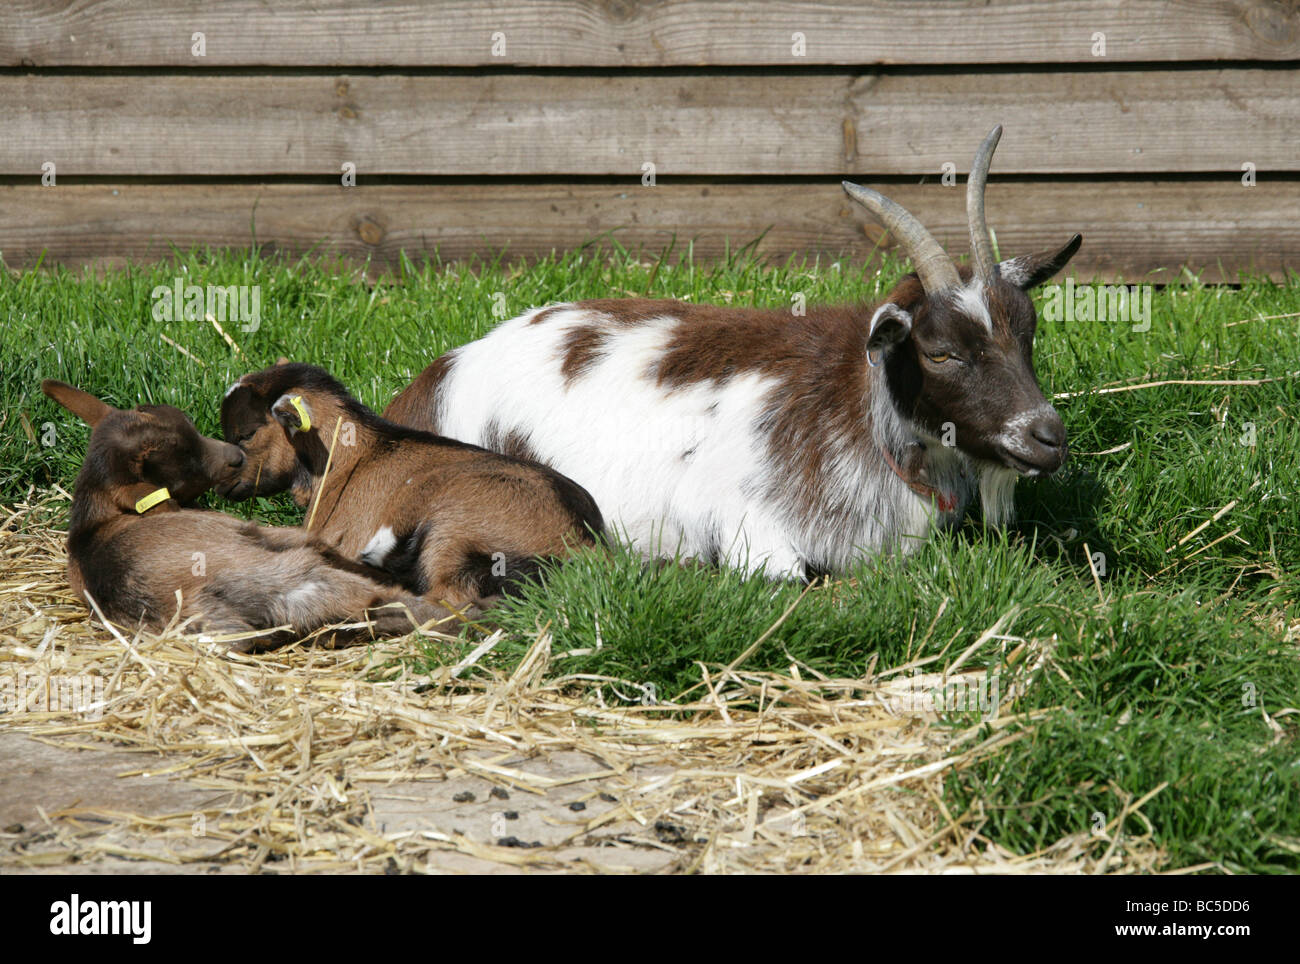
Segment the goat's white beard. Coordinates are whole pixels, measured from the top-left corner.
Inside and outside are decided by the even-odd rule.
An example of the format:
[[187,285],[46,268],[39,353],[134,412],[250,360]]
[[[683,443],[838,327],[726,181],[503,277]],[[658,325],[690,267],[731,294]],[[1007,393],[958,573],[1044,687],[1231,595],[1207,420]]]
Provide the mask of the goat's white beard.
[[1014,469],[994,464],[986,463],[980,466],[979,479],[979,490],[983,517],[988,525],[999,528],[1011,522],[1014,518],[1014,489],[1019,476]]

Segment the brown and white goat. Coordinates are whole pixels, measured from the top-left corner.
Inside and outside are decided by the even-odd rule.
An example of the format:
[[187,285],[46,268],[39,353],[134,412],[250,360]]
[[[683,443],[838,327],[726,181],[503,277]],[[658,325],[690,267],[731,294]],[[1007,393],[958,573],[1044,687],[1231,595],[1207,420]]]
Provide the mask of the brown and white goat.
[[366,620],[367,626],[333,631],[335,642],[402,634],[431,619],[450,617],[449,612],[404,592],[385,575],[339,557],[300,529],[263,527],[216,512],[186,508],[198,495],[238,474],[245,459],[239,447],[202,436],[183,412],[167,405],[143,405],[131,410],[117,410],[92,395],[56,380],[42,382],[44,393],[93,427],[88,449],[76,482],[67,542],[69,583],[77,597],[89,596],[110,621],[159,629],[178,616],[204,635],[248,634],[231,646],[244,652],[295,640],[333,623]]
[[223,434],[242,448],[247,459],[236,480],[218,487],[219,493],[236,500],[290,489],[298,504],[311,507],[305,525],[342,555],[385,569],[410,591],[453,606],[489,602],[520,577],[536,570],[539,562],[594,543],[603,529],[602,516],[588,493],[570,479],[545,466],[387,422],[361,404],[323,368],[284,362],[244,377],[229,388],[222,406]]
[[954,525],[979,492],[986,519],[996,524],[1010,518],[1015,478],[1053,473],[1066,458],[1063,422],[1040,391],[1031,359],[1037,316],[1026,292],[1061,270],[1081,244],[1077,235],[1060,249],[995,263],[984,215],[984,185],[1000,126],[984,141],[971,168],[966,201],[975,270],[959,269],[915,217],[876,191],[845,182],[845,191],[889,228],[917,268],[879,304],[808,308],[806,314],[643,299],[596,300],[534,309],[438,359],[386,408],[387,419],[536,459],[580,481],[603,507],[609,527],[651,556],[683,555],[788,577],[841,569],[880,550],[916,546],[934,524]]

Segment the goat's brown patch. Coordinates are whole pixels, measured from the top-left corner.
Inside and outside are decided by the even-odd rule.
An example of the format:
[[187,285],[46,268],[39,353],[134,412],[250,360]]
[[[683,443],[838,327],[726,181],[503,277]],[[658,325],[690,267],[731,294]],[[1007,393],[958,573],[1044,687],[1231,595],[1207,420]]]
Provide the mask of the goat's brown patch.
[[567,385],[586,373],[593,364],[600,358],[608,334],[596,325],[587,325],[573,328],[565,335],[562,349],[563,357],[561,373]]
[[691,305],[674,327],[656,371],[657,382],[670,388],[700,382],[724,383],[739,373],[756,372],[783,378],[796,377],[810,365],[821,366],[828,360],[823,339],[846,327],[865,330],[869,319],[858,306],[828,307],[811,316],[799,317],[783,309],[723,308]]
[[672,322],[668,342],[652,373],[658,384],[669,388],[702,382],[724,383],[736,375],[747,372],[775,372],[789,360],[792,347],[821,361],[817,348],[820,332],[847,324],[864,328],[870,317],[860,306],[819,308],[815,317],[799,317],[784,309],[736,308],[657,299],[591,299],[572,306],[592,318],[592,323],[575,328],[565,339],[562,371],[569,382],[586,371],[606,347],[610,326],[629,327],[660,319]]
[[717,310],[714,306],[700,305],[670,299],[624,298],[620,299],[590,299],[577,303],[575,307],[600,316],[605,320],[621,326],[637,325],[658,318],[679,318],[694,309]]
[[565,304],[559,304],[546,307],[537,312],[530,320],[528,324],[540,324],[548,320],[558,312],[567,309],[569,306]]
[[439,432],[442,414],[441,386],[454,367],[456,352],[454,348],[440,356],[427,366],[413,382],[393,399],[383,411],[382,417],[397,424],[435,433]]
[[515,430],[502,431],[499,423],[492,421],[486,426],[482,434],[483,447],[493,452],[523,461],[536,462],[540,461],[530,447],[528,436]]
[[[882,302],[894,303],[911,312],[924,302],[926,296],[922,285],[918,277],[914,274],[909,274],[898,282]],[[969,267],[963,266],[958,269],[964,280],[969,278],[971,271]]]

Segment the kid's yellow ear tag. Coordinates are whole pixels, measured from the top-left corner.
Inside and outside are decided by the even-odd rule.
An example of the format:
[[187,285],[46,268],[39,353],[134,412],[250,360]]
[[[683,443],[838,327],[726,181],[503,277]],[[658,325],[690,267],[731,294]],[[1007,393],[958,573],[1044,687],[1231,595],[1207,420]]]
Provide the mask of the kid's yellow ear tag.
[[170,499],[170,494],[167,488],[163,487],[156,490],[139,500],[135,504],[135,509],[138,514],[142,514],[157,505]]
[[300,423],[299,430],[304,432],[310,430],[311,426],[311,421],[302,400],[301,396],[293,396],[290,400],[292,405],[298,413],[300,418]]

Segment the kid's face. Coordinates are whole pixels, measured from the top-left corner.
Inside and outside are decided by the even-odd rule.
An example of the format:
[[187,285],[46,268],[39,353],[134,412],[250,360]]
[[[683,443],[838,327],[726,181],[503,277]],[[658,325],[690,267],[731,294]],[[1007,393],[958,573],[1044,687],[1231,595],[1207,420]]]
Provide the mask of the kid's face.
[[237,476],[245,461],[244,453],[236,446],[201,435],[184,412],[168,405],[144,405],[122,415],[129,417],[125,424],[115,425],[116,419],[107,419],[96,432],[109,431],[119,435],[120,444],[114,446],[128,456],[126,471],[137,475],[139,480],[166,487],[178,501],[187,502],[211,488],[227,484]]

